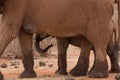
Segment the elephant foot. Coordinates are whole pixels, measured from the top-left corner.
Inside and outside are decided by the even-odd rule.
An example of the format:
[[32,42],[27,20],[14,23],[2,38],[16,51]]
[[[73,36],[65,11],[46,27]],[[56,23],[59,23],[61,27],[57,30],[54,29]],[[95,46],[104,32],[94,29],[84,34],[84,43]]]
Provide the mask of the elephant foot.
[[60,70],[58,69],[55,73],[55,74],[60,75],[67,75],[69,74],[65,71]]
[[89,77],[92,78],[108,78],[108,71],[104,71],[103,73],[103,71],[101,72],[96,70],[92,70],[89,74]]
[[32,71],[28,71],[24,70],[19,76],[19,78],[32,78],[36,77],[36,74],[34,70]]
[[3,80],[4,77],[1,71],[0,72],[0,80]]
[[72,69],[70,72],[71,75],[76,77],[81,76],[86,76],[87,75],[87,71],[85,70],[80,70],[80,66],[79,68],[75,67],[77,68]]

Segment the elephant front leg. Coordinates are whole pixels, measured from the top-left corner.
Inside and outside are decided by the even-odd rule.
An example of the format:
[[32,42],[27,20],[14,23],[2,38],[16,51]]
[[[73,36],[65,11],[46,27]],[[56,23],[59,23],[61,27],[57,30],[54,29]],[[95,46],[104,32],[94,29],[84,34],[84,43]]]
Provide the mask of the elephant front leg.
[[[1,56],[7,46],[13,39],[17,37],[18,33],[20,28],[18,28],[18,25],[13,25],[11,24],[7,25],[9,24],[4,24],[2,20],[1,22],[0,29],[0,56]],[[0,73],[0,80],[4,79],[3,78],[3,75],[1,71]],[[9,23],[9,22],[8,21],[8,23]]]
[[68,39],[64,38],[57,38],[57,42],[58,52],[58,71],[57,69],[56,74],[65,75],[67,75],[68,74],[66,69],[67,67],[66,55],[68,46]]
[[89,65],[89,60],[90,52],[92,48],[92,44],[87,40],[86,39],[82,39],[81,41],[81,45],[80,48],[81,46],[81,51],[78,61],[76,65],[70,72],[71,75],[76,76],[86,76],[87,74],[88,69]]
[[22,78],[29,78],[36,77],[36,74],[34,70],[33,71],[34,63],[32,49],[32,35],[25,32],[26,31],[21,30],[19,34],[19,39],[21,47],[22,53],[21,57],[22,55],[22,61],[24,66],[24,70],[19,77]]

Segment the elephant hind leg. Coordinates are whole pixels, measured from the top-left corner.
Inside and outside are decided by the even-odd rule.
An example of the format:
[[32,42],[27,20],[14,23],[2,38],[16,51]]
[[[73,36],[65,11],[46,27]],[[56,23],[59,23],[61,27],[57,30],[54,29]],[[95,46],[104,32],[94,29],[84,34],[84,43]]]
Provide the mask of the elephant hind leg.
[[[105,54],[106,52],[104,52],[105,50],[101,49],[100,47],[99,49],[95,49],[95,54],[96,56],[95,56],[95,61],[92,69],[90,70],[89,75],[90,78],[107,78],[108,77],[108,65],[107,65],[107,59],[106,59],[106,55]],[[98,54],[99,54],[99,57],[98,57]],[[102,54],[102,53],[104,53]],[[100,60],[100,59],[102,59]],[[97,53],[97,54],[96,54]],[[104,54],[104,55],[103,54]]]
[[21,54],[22,58],[22,61],[25,69],[24,70],[19,77],[22,78],[27,78],[36,77],[36,74],[34,70],[33,69],[34,63],[32,49],[32,35],[27,33],[23,30],[21,29],[20,33],[19,34],[19,40],[21,45],[22,55]]
[[106,29],[106,31],[102,30],[100,31],[98,36],[96,37],[96,41],[92,44],[94,44],[95,56],[95,61],[94,65],[92,69],[89,73],[89,77],[92,78],[107,78],[108,76],[108,71],[107,56],[107,52],[106,51],[108,43],[112,35],[112,31],[110,31]]
[[81,51],[78,61],[76,65],[70,72],[71,75],[76,76],[86,76],[87,74],[88,69],[89,65],[89,58],[90,52],[92,48],[92,44],[87,40],[85,38],[81,38],[79,41],[81,40],[81,44],[79,45],[82,45],[78,47],[81,47]]

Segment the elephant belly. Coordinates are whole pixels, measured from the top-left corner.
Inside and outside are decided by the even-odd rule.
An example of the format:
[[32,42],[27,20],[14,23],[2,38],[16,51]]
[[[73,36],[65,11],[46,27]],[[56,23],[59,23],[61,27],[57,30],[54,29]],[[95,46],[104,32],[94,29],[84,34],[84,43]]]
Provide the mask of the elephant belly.
[[72,37],[70,38],[69,39],[69,43],[75,46],[80,47],[81,47],[82,41],[84,38],[85,37]]
[[82,32],[83,34],[87,26],[88,21],[87,18],[84,13],[80,13],[83,12],[83,8],[79,7],[79,3],[76,3],[80,0],[59,0],[61,1],[55,0],[42,0],[38,3],[37,1],[39,0],[30,0],[27,2],[31,2],[30,8],[29,11],[30,9],[32,10],[28,12],[29,16],[39,25],[39,32],[45,33],[53,36],[62,37],[68,37],[82,35]]

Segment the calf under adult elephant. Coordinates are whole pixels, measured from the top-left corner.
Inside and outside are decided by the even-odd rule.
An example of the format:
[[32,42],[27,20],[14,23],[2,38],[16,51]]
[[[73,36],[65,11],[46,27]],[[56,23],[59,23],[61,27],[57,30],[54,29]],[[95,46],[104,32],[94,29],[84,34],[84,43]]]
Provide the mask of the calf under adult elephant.
[[108,42],[112,34],[113,29],[109,26],[110,24],[111,18],[113,14],[113,7],[114,1],[112,0],[59,0],[61,1],[55,0],[4,0],[6,1],[2,0],[0,1],[4,1],[3,6],[3,14],[1,22],[0,32],[1,36],[0,37],[0,53],[1,55],[8,44],[9,44],[11,40],[18,36],[20,41],[22,52],[22,59],[25,70],[23,72],[20,77],[36,77],[36,73],[33,69],[34,64],[33,60],[32,47],[32,34],[37,32],[42,33],[48,34],[49,35],[56,36],[60,45],[58,47],[58,68],[57,73],[62,75],[66,75],[67,74],[66,67],[67,66],[66,59],[66,52],[68,45],[69,44],[65,42],[68,41],[68,37],[79,37],[77,38],[85,37],[93,45],[94,45],[96,60],[95,65],[91,72],[90,71],[89,77],[95,77],[93,78],[100,77],[108,77],[108,70],[106,55],[106,50]]

